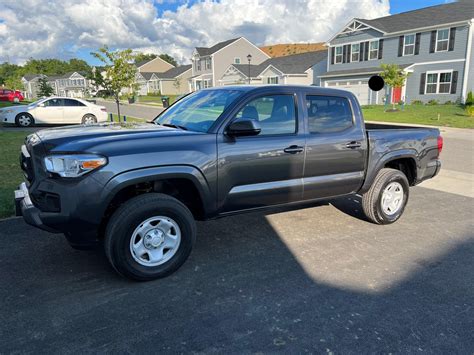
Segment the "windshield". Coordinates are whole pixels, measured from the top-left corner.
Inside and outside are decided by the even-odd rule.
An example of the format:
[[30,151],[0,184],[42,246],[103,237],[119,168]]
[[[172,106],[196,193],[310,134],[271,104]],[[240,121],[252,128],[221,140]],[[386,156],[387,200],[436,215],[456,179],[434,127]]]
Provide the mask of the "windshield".
[[212,125],[229,105],[242,94],[242,91],[234,90],[220,89],[218,90],[205,90],[196,92],[185,97],[158,116],[154,122],[159,124],[179,126],[192,131],[207,132]]
[[41,99],[40,99],[36,101],[29,104],[29,106],[35,106],[44,101],[48,99],[49,98],[43,98]]

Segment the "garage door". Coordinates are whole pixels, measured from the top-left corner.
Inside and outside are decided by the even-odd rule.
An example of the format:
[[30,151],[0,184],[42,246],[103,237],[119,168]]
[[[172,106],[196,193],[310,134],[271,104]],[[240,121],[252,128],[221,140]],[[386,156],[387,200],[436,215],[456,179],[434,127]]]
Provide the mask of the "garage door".
[[368,86],[368,81],[339,81],[337,82],[328,82],[326,86],[340,89],[349,91],[353,93],[357,98],[361,106],[362,105],[368,105],[369,103],[370,90]]

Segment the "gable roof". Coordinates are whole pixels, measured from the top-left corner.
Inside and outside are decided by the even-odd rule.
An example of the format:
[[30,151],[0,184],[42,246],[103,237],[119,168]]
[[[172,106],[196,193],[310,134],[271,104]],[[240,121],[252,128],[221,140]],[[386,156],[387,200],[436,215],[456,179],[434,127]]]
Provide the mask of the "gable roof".
[[362,19],[355,19],[386,33],[390,33],[416,29],[471,20],[474,18],[474,4],[469,1],[463,1],[428,7],[411,11],[389,16],[382,17],[370,20]]
[[[319,77],[326,77],[347,76],[355,76],[363,74],[378,74],[383,70],[379,67],[366,67],[368,68],[351,69],[331,71],[326,72],[318,76]],[[412,63],[407,63],[409,64],[404,64],[398,65],[399,68],[403,70],[408,68],[414,64]]]
[[24,76],[23,74],[23,78],[27,81],[30,81],[34,79],[43,77],[46,75],[40,74],[26,74]]
[[207,56],[212,54],[232,43],[243,37],[237,37],[239,38],[235,38],[221,42],[220,42],[216,44],[211,47],[197,47],[195,48],[199,56]]
[[[326,50],[321,50],[319,51],[309,52],[286,56],[281,57],[271,58],[258,65],[250,65],[250,77],[257,77],[270,66],[272,66],[284,74],[303,74],[310,68],[316,64],[326,59],[328,54]],[[249,64],[233,64],[234,67],[246,76],[248,76],[249,70]]]
[[138,72],[140,73],[136,73],[142,76],[145,80],[149,81],[155,73],[156,74],[158,73],[150,72]]
[[154,58],[153,59],[140,61],[135,63],[136,68],[138,69],[146,64],[147,64],[155,60],[159,60],[174,67],[174,66],[163,59],[159,56],[158,56]]
[[161,73],[156,73],[156,76],[161,79],[172,79],[184,73],[192,68],[192,65],[183,65],[181,66],[175,67],[165,72]]

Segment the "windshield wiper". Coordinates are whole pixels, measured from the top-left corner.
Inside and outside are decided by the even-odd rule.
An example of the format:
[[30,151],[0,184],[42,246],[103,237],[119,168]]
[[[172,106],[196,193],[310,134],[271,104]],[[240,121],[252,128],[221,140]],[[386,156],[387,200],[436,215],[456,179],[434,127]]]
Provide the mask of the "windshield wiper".
[[184,130],[188,130],[188,128],[184,126],[178,125],[167,123],[157,123],[163,126],[175,128],[178,128]]

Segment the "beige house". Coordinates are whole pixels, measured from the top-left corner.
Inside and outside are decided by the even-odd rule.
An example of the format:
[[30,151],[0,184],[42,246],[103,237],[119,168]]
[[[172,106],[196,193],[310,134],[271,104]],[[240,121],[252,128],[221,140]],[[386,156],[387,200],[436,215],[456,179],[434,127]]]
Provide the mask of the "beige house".
[[249,62],[246,56],[251,55],[251,64],[257,65],[271,58],[259,48],[243,37],[237,38],[218,43],[211,47],[196,47],[193,53],[192,60],[192,76],[190,79],[191,90],[198,90],[204,88],[222,85],[219,80],[231,64],[241,65]]
[[180,95],[185,94],[191,92],[191,88],[189,84],[189,81],[192,75],[192,65],[183,65],[171,69],[166,72],[156,74],[159,80],[159,90],[162,95]]
[[135,64],[139,72],[155,72],[159,73],[168,71],[170,69],[174,68],[174,66],[159,57],[153,58],[155,59],[139,62]]

